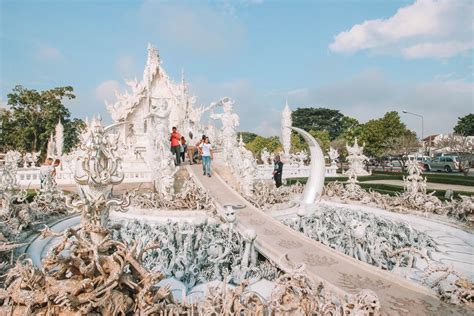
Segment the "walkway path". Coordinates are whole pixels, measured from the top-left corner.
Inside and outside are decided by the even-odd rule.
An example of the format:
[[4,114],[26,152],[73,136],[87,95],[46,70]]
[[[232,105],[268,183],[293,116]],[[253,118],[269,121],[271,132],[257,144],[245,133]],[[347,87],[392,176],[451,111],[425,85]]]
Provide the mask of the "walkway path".
[[[470,186],[458,185],[449,184],[433,183],[427,182],[427,189],[430,190],[446,190],[450,189],[454,191],[461,191],[474,193],[474,186]],[[383,184],[399,186],[403,187],[403,181],[401,180],[370,180],[368,181],[362,181],[359,183],[366,184]]]
[[187,168],[215,199],[219,206],[230,205],[243,205],[241,209],[237,211],[237,230],[242,231],[249,229],[255,230],[257,237],[255,242],[257,250],[285,270],[289,270],[289,266],[282,259],[286,254],[290,263],[294,265],[305,263],[306,273],[316,282],[325,281],[332,290],[341,293],[349,293],[354,294],[363,289],[370,289],[377,293],[381,303],[383,315],[457,315],[468,314],[469,312],[461,308],[443,303],[428,289],[408,281],[389,272],[381,270],[342,254],[287,227],[263,212],[255,208],[235,191],[216,173],[210,178],[202,175],[201,166],[187,166]]

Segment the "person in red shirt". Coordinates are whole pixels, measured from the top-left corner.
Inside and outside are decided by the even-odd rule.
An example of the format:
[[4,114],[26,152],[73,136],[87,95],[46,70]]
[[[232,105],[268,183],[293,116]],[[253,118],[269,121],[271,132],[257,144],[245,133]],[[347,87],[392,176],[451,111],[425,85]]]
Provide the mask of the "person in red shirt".
[[176,159],[176,165],[180,165],[180,157],[181,153],[180,149],[181,145],[181,135],[177,132],[177,128],[173,126],[171,136],[170,135],[171,148],[171,152],[175,155]]

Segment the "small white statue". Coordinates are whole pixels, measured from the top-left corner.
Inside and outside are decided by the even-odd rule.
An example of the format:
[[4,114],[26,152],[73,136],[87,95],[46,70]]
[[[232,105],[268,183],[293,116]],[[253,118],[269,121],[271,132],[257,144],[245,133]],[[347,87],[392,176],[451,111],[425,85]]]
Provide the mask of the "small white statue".
[[262,161],[265,166],[269,165],[269,162],[271,158],[271,154],[270,153],[267,149],[268,148],[264,148],[261,153],[261,159]]
[[329,154],[329,156],[331,160],[331,165],[336,165],[337,161],[338,157],[339,159],[339,154],[338,150],[332,147],[330,147]]
[[234,102],[230,98],[226,97],[217,102],[217,105],[222,105],[224,112],[219,114],[211,114],[211,118],[215,120],[221,120],[222,124],[223,157],[226,162],[230,161],[231,155],[233,148],[237,146],[236,131],[237,126],[240,124],[239,120],[239,116],[233,112],[233,106]]
[[355,138],[354,146],[350,147],[347,143],[346,146],[348,153],[347,159],[349,162],[349,169],[344,174],[348,175],[352,173],[359,176],[370,175],[371,173],[364,169],[364,161],[369,159],[363,153],[364,146],[359,146],[357,142],[357,138]]

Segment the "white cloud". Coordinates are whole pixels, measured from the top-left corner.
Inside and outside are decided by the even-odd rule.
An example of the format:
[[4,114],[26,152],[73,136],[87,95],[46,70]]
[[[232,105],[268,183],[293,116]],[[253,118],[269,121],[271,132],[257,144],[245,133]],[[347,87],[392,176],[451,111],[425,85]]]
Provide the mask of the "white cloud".
[[[332,83],[316,88],[309,89],[306,96],[293,96],[289,102],[293,109],[299,106],[308,106],[334,108],[345,114],[356,118],[362,122],[383,116],[387,111],[399,111],[406,110],[424,115],[425,135],[450,132],[456,123],[458,118],[474,111],[474,84],[466,81],[449,79],[445,80],[437,79],[432,81],[414,84],[402,84],[389,80],[380,70],[367,70],[347,80]],[[409,127],[419,133],[421,132],[421,125],[419,119],[401,114],[403,119]]]
[[46,45],[39,45],[41,46],[37,49],[35,57],[39,60],[45,61],[48,60],[53,60],[51,61],[62,59],[63,57],[62,53],[56,48],[52,46]]
[[[240,117],[241,124],[238,131],[251,131],[265,136],[280,135],[280,128],[281,112],[284,106],[286,96],[292,109],[300,107],[325,107],[339,110],[344,114],[355,118],[362,122],[381,117],[388,111],[399,111],[405,110],[422,114],[424,118],[424,135],[451,132],[459,117],[474,112],[474,83],[457,79],[437,77],[430,81],[412,84],[396,82],[387,78],[383,72],[377,69],[368,69],[346,80],[337,81],[317,87],[300,88],[287,91],[274,91],[267,93],[260,91],[253,83],[246,80],[237,80],[221,83],[213,83],[204,78],[193,80],[190,85],[190,91],[197,94],[199,104],[207,104],[227,95],[235,100],[235,111]],[[421,134],[421,123],[418,118],[406,115],[400,114],[404,122],[413,130]]]
[[448,41],[449,42],[435,43],[430,42],[418,44],[405,48],[401,49],[403,55],[408,58],[412,59],[419,58],[436,58],[440,59],[449,58],[462,52],[467,51],[474,47],[472,42]]
[[391,17],[387,19],[379,19],[364,21],[363,23],[354,25],[350,30],[342,32],[335,36],[334,42],[329,45],[331,51],[351,54],[361,50],[369,50],[374,53],[381,54],[390,54],[401,55],[408,59],[419,58],[449,58],[468,51],[474,48],[472,14],[474,6],[472,1],[460,0],[417,0],[414,4],[401,8]]
[[103,102],[107,101],[108,102],[112,102],[116,100],[116,97],[115,92],[120,92],[121,88],[121,86],[119,82],[115,80],[108,80],[99,84],[94,90],[94,95],[97,100]]
[[199,3],[199,5],[185,5],[178,3],[165,2],[145,1],[141,9],[141,14],[142,20],[149,31],[154,31],[158,35],[160,40],[164,41],[175,48],[188,51],[215,56],[225,53],[230,53],[239,48],[246,43],[246,31],[243,25],[233,13],[225,12],[205,3]]

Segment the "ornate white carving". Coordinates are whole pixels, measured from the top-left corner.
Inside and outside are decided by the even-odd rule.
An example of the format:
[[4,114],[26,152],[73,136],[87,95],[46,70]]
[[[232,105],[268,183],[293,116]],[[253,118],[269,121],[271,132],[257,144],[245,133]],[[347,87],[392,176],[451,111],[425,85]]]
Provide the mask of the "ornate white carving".
[[328,153],[331,160],[331,165],[336,165],[337,161],[338,157],[339,159],[339,154],[338,150],[333,148],[334,147],[330,147],[329,152],[330,153]]
[[452,199],[449,201],[442,201],[431,193],[426,193],[426,178],[422,178],[422,169],[415,163],[408,163],[408,177],[404,178],[404,193],[394,196],[379,193],[375,191],[366,192],[358,183],[357,176],[353,170],[349,169],[349,179],[345,185],[336,181],[328,184],[325,191],[327,197],[334,199],[358,201],[364,204],[370,204],[388,210],[396,212],[405,212],[416,211],[424,213],[432,213],[452,216],[462,221],[474,222],[474,196],[461,196],[458,200]]
[[388,254],[396,260],[394,270],[405,264],[408,268],[403,270],[406,278],[410,271],[417,261],[423,261],[425,268],[421,280],[423,284],[433,289],[440,297],[443,300],[456,305],[466,304],[471,307],[474,303],[474,284],[467,278],[453,268],[447,265],[434,263],[427,254],[428,253],[413,247],[403,247]]
[[347,143],[346,146],[348,153],[347,159],[349,162],[349,170],[345,171],[344,174],[356,174],[357,176],[370,175],[371,173],[364,169],[364,161],[369,159],[363,153],[363,146],[359,146],[357,142],[357,138],[355,138],[354,146],[350,147]]
[[177,170],[174,163],[174,158],[170,150],[168,124],[169,126],[169,116],[171,112],[171,108],[167,101],[157,100],[157,104],[152,99],[151,113],[145,118],[150,120],[149,136],[147,144],[146,160],[153,173],[154,185],[156,189],[162,198],[169,200],[171,199],[174,193],[174,176]]
[[47,144],[47,158],[51,158],[55,156],[55,144],[53,132],[51,132],[50,137]]
[[60,157],[63,155],[64,137],[64,128],[60,120],[59,120],[57,126],[56,124],[55,133],[55,139],[54,137],[55,143],[55,155],[56,157]]
[[264,148],[261,153],[261,158],[263,165],[268,166],[270,163],[271,155],[267,148]]
[[292,127],[292,112],[289,106],[287,100],[284,108],[282,112],[281,125],[282,142],[284,153],[283,158],[287,158],[290,156],[291,142],[291,131],[288,127]]
[[356,259],[386,270],[393,270],[396,265],[390,254],[396,250],[408,246],[428,252],[436,252],[435,241],[430,236],[413,228],[408,224],[387,219],[373,214],[342,208],[321,205],[315,214],[307,216],[283,220],[283,223],[294,229],[302,232],[307,236]]
[[23,168],[34,168],[36,165],[39,159],[41,152],[34,152],[32,153],[28,153],[24,154],[23,159]]
[[213,104],[223,107],[224,111],[223,113],[215,114],[211,114],[211,118],[215,120],[221,120],[222,124],[221,135],[223,151],[223,160],[237,179],[240,185],[240,190],[244,195],[248,196],[252,194],[254,180],[257,168],[257,163],[251,152],[246,149],[241,135],[239,143],[237,140],[236,128],[239,124],[239,116],[233,112],[233,108],[234,102],[230,99],[226,97]]
[[233,112],[234,101],[227,97],[224,97],[215,103],[216,106],[223,106],[223,113],[213,113],[210,117],[215,120],[220,120],[222,124],[222,135],[223,157],[225,162],[231,167],[229,163],[232,161],[232,154],[234,149],[238,147],[236,129],[240,124],[239,120],[239,116]]
[[75,180],[79,186],[83,196],[81,200],[76,202],[71,205],[81,213],[84,227],[84,231],[90,234],[94,241],[98,242],[105,237],[103,227],[107,224],[110,208],[114,206],[124,206],[125,202],[113,199],[111,199],[112,187],[123,182],[124,176],[120,164],[121,159],[116,156],[118,139],[118,135],[107,133],[101,124],[101,117],[97,119],[93,118],[88,129],[84,132],[77,156],[78,163],[75,169]]
[[262,181],[258,181],[254,183],[253,194],[250,196],[246,196],[247,200],[257,207],[265,210],[277,208],[284,209],[282,208],[294,206],[292,202],[295,204],[300,198],[304,188],[304,186],[298,182],[297,184],[289,186],[281,186],[277,189],[272,183],[271,185]]
[[308,160],[308,153],[304,150],[302,151],[300,151],[293,154],[290,154],[290,160],[291,164],[295,164],[299,166],[303,166],[306,165],[306,161]]

